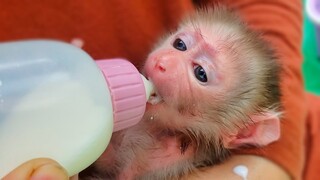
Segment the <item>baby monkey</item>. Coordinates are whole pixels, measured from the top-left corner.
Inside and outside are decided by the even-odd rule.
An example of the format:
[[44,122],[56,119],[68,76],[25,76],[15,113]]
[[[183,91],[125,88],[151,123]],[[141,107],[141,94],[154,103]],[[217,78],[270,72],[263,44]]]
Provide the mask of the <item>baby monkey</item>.
[[223,7],[201,10],[186,18],[180,25],[177,31],[162,39],[158,45],[147,58],[143,71],[147,78],[154,83],[156,90],[153,96],[149,101],[146,112],[141,122],[135,126],[113,134],[112,140],[104,154],[89,168],[80,174],[80,177],[91,179],[97,178],[108,179],[178,179],[200,167],[208,166],[220,163],[230,156],[230,150],[246,146],[263,146],[277,140],[280,135],[279,109],[280,105],[279,77],[280,67],[273,52],[261,38],[247,27],[237,16]]

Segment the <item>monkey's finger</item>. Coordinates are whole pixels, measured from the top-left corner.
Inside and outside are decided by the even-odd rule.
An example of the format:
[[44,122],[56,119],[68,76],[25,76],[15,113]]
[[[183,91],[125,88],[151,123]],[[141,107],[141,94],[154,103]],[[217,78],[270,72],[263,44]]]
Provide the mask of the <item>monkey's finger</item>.
[[65,180],[69,179],[69,178],[65,169],[59,165],[56,161],[49,159],[44,158],[40,158],[38,159],[34,159],[22,164],[7,175],[2,179],[5,180],[30,180],[40,180],[44,179],[49,180]]

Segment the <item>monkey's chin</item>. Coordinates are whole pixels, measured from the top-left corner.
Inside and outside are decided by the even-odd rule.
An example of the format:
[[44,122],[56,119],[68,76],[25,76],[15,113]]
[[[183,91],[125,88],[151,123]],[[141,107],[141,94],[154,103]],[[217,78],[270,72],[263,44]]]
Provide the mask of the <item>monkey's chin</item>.
[[158,94],[155,90],[151,95],[149,99],[148,98],[148,103],[152,104],[153,105],[159,104],[159,103],[163,101],[163,99],[159,94],[159,92]]

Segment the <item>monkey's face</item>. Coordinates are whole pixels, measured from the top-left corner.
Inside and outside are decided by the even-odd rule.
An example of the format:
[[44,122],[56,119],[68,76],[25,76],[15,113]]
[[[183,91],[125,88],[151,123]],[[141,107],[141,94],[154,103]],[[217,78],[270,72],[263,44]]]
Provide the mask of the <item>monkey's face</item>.
[[202,113],[201,110],[202,106],[206,106],[211,103],[215,98],[215,102],[222,101],[224,94],[230,86],[233,68],[229,62],[224,60],[226,58],[216,49],[217,47],[212,42],[215,38],[209,33],[203,30],[200,32],[195,28],[182,28],[180,31],[170,36],[157,48],[150,54],[144,67],[144,71],[146,75],[154,84],[156,88],[156,92],[157,96],[161,96],[161,101],[151,108],[159,110],[160,107],[168,112],[174,110],[180,114],[191,115],[199,115],[196,113]]

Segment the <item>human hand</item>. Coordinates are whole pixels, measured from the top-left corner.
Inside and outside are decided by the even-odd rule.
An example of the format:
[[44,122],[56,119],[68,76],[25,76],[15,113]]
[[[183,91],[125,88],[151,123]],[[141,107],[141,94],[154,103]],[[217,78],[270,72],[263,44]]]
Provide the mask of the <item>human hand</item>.
[[76,176],[71,177],[73,178],[69,178],[66,170],[59,164],[55,161],[50,159],[44,158],[37,158],[39,159],[34,159],[26,162],[21,165],[15,169],[3,178],[3,180],[28,180],[44,180],[42,179],[49,180],[65,180],[69,179],[72,180],[76,180],[79,178]]
[[[255,179],[264,180],[270,180],[268,179],[277,180],[290,180],[291,178],[287,172],[283,168],[271,161],[263,157],[256,156],[252,155],[233,155],[230,159],[223,163],[219,165],[211,167],[206,167],[199,170],[181,179],[193,180],[214,179],[226,180],[230,179],[257,180]],[[235,173],[234,168],[241,165],[247,169],[246,173],[242,172],[243,177],[239,174]]]

